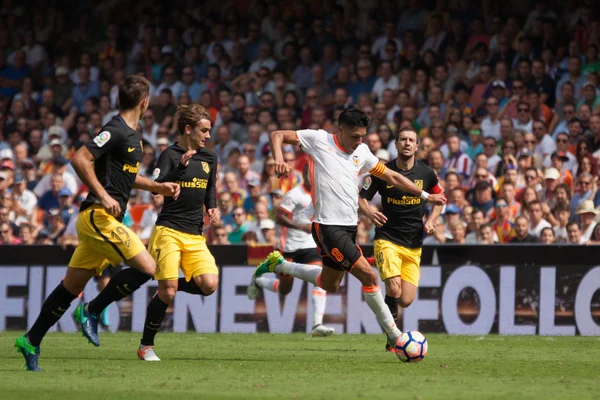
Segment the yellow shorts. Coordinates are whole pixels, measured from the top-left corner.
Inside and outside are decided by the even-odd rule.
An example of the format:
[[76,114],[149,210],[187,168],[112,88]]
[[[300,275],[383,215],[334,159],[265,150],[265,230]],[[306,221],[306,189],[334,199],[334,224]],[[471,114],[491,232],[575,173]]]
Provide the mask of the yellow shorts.
[[380,239],[374,240],[374,249],[376,265],[379,271],[382,281],[396,276],[400,276],[402,280],[410,283],[417,287],[420,276],[420,264],[422,249],[420,248],[414,249],[403,247],[386,240]]
[[157,268],[154,280],[176,280],[179,276],[179,268],[184,274],[186,282],[197,276],[209,273],[218,275],[218,269],[214,258],[207,247],[205,238],[201,235],[194,235],[185,233],[163,226],[155,226],[148,243],[148,250],[156,262]]
[[69,267],[92,270],[94,268],[99,276],[109,264],[117,265],[134,257],[146,248],[136,234],[108,213],[100,205],[94,205],[79,213],[77,218],[76,226],[79,242],[69,263]]

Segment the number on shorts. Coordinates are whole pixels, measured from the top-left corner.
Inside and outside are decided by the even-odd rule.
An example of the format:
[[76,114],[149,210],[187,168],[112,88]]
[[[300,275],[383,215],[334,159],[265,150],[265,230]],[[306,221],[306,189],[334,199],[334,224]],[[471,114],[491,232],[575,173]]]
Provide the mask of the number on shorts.
[[382,266],[384,261],[384,259],[383,252],[380,252],[376,254],[376,265],[378,266]]
[[[111,233],[111,237],[112,239],[125,244],[128,248],[130,246],[131,240],[129,234],[123,227],[120,226],[114,229]],[[124,236],[125,240],[122,239]]]
[[331,252],[332,254],[335,258],[337,262],[341,262],[342,261],[344,257],[342,253],[337,248],[333,248]]

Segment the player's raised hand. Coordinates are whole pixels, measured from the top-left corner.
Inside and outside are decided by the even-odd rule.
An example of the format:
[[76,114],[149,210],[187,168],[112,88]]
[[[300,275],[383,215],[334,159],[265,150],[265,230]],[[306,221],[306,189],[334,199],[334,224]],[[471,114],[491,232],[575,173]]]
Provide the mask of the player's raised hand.
[[276,173],[278,177],[288,177],[291,171],[292,171],[292,167],[288,164],[282,160],[280,161],[275,160],[275,173]]
[[187,167],[189,163],[189,161],[196,152],[196,150],[194,150],[190,147],[188,147],[188,151],[182,155],[180,162],[183,166]]
[[374,225],[378,227],[382,227],[387,221],[387,217],[381,212],[377,211],[372,213],[369,217],[369,218]]
[[210,223],[213,224],[217,224],[220,220],[221,216],[220,211],[218,208],[212,208],[207,210],[209,218]]
[[442,206],[446,204],[446,199],[444,195],[442,194],[429,194],[427,201],[436,205]]
[[101,199],[101,204],[102,206],[109,215],[116,216],[120,215],[121,211],[121,209],[119,203],[109,195],[106,195],[105,197]]
[[178,197],[180,193],[180,185],[174,182],[164,182],[159,184],[159,190],[156,192],[161,194],[164,196],[172,197],[176,200]]

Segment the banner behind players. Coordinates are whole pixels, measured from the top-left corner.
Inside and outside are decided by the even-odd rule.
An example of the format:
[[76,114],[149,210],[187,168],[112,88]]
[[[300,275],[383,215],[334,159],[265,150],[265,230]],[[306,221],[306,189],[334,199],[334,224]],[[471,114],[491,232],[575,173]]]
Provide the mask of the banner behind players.
[[[425,247],[419,293],[414,303],[400,315],[400,325],[403,330],[417,329],[423,332],[441,332],[479,335],[493,333],[516,335],[600,335],[600,267],[593,264],[593,248],[501,246],[497,247],[465,246]],[[216,251],[217,262],[222,266],[219,290],[209,297],[202,297],[180,292],[163,325],[167,331],[270,333],[310,332],[312,327],[310,294],[312,286],[297,284],[284,300],[274,293],[266,292],[253,302],[247,299],[245,291],[254,267],[242,264],[239,254],[246,254],[245,245],[233,252],[230,245],[226,251]],[[57,258],[64,262],[57,249],[45,246],[23,251],[23,247],[2,247],[2,254],[12,252],[10,257],[0,257],[0,263],[9,262],[14,265],[0,265],[0,330],[23,330],[30,326],[39,312],[43,299],[64,276],[65,265],[44,265],[39,261]],[[383,333],[363,299],[359,281],[346,278],[339,292],[328,295],[325,322],[341,333]],[[152,281],[110,310],[111,331],[142,331],[147,303],[156,290],[156,282]],[[73,318],[64,317],[54,329],[67,332],[76,331]],[[86,302],[97,295],[96,285],[91,280],[83,294]],[[365,247],[365,254],[372,254],[372,249]]]

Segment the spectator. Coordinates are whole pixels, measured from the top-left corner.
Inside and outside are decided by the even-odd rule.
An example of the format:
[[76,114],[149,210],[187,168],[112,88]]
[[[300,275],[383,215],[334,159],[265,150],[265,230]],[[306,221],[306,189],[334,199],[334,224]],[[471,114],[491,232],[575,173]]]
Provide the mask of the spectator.
[[[55,173],[50,176],[50,189],[44,192],[39,198],[38,203],[38,207],[44,211],[48,212],[52,209],[58,209],[59,205],[59,201],[58,200],[59,194],[65,185],[63,180],[63,176],[59,173]],[[68,190],[69,196],[72,193],[69,191]]]
[[519,216],[515,221],[515,230],[516,236],[510,239],[510,243],[535,243],[539,241],[537,237],[529,234],[529,227],[528,229],[529,222],[525,216]]
[[492,229],[497,237],[497,242],[502,243],[509,243],[516,235],[515,229],[512,223],[510,222],[511,218],[511,210],[507,199],[502,197],[497,200],[495,204],[495,220],[492,225]]
[[540,236],[540,242],[544,244],[554,244],[556,240],[555,233],[554,235],[554,231],[551,227],[547,227],[543,229],[542,230]]
[[145,209],[142,215],[140,223],[136,230],[136,232],[144,244],[147,244],[149,240],[154,226],[164,203],[164,199],[162,195],[152,195],[151,198],[151,204],[150,208]]
[[13,184],[11,188],[14,201],[15,201],[14,207],[15,219],[15,223],[18,225],[23,222],[31,221],[32,217],[35,215],[37,203],[37,198],[34,193],[27,189],[25,177],[22,173],[16,173],[14,179]]
[[499,101],[494,97],[490,96],[486,101],[486,107],[488,115],[484,118],[481,123],[481,130],[484,137],[492,137],[497,140],[501,139],[500,131],[499,106]]
[[242,241],[242,235],[249,229],[249,225],[246,221],[246,213],[243,207],[236,207],[233,212],[233,216],[234,224],[231,231],[228,236],[228,239],[231,244],[240,244]]
[[222,225],[215,225],[213,228],[213,236],[212,234],[213,239],[211,243],[213,245],[227,245],[231,244],[228,238],[228,234],[224,226]]
[[88,67],[83,66],[78,69],[78,82],[72,89],[71,95],[72,99],[72,105],[80,112],[85,112],[85,103],[91,96],[98,97],[100,96],[100,88],[97,80],[91,80],[90,75],[90,71]]
[[6,222],[0,222],[0,244],[7,245],[14,245],[21,244],[21,240],[13,235],[13,230],[12,230],[10,225]]
[[173,94],[172,90],[166,87],[159,91],[158,100],[155,104],[153,104],[150,108],[154,114],[154,118],[157,123],[162,126],[171,126],[176,110],[176,106],[172,103]]
[[584,243],[589,241],[595,229],[596,224],[595,219],[599,212],[595,209],[593,200],[584,200],[577,208],[577,215],[579,216],[581,229],[581,241]]
[[493,244],[497,244],[497,240],[494,239],[494,231],[491,225],[489,224],[483,224],[480,229],[480,233],[479,244],[484,244],[488,245]]
[[583,244],[584,242],[581,235],[581,231],[579,225],[575,222],[571,222],[567,224],[567,229],[568,239],[567,243],[572,245],[576,245]]
[[542,229],[546,227],[551,227],[551,224],[544,218],[544,214],[542,204],[540,201],[537,200],[530,203],[528,207],[529,214],[530,220],[529,234],[538,238],[539,238]]

